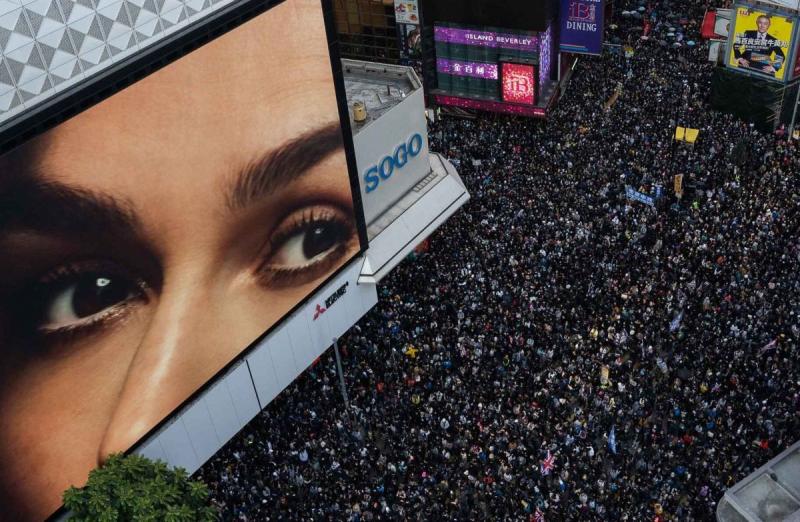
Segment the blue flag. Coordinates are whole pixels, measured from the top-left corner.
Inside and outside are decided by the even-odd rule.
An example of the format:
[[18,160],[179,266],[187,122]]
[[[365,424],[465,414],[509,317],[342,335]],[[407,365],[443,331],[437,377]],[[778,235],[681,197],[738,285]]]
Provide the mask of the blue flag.
[[609,434],[608,439],[608,447],[611,452],[616,455],[617,453],[616,435],[615,430],[615,425],[612,425],[612,428]]
[[683,316],[683,310],[681,310],[681,311],[671,322],[669,328],[669,332],[673,332],[679,328],[681,324]]

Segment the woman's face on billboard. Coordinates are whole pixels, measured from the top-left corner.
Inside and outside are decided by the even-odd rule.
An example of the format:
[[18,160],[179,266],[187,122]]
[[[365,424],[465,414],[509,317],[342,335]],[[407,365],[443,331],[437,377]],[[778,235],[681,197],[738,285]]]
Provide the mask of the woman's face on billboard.
[[54,129],[0,161],[0,418],[1,518],[43,518],[59,506],[61,492],[71,484],[81,484],[107,453],[128,449],[317,286],[360,248],[319,0],[290,0]]

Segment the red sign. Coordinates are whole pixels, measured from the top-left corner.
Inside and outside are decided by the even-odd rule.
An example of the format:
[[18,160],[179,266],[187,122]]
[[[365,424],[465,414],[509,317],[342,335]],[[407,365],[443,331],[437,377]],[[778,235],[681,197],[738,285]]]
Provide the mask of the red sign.
[[511,63],[501,62],[502,94],[503,101],[528,105],[534,105],[536,102],[536,80],[535,67],[532,65]]

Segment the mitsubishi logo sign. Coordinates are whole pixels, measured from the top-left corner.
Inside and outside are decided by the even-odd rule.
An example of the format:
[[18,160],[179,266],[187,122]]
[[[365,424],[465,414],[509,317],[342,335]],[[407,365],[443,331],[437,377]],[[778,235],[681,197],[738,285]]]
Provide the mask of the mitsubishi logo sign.
[[313,318],[315,321],[333,305],[337,301],[346,293],[349,282],[346,282],[340,287],[324,301],[324,306],[317,303]]

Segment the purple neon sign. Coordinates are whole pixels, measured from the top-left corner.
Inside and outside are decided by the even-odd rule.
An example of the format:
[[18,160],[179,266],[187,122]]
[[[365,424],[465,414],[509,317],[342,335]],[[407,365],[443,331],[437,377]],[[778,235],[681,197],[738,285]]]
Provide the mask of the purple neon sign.
[[539,84],[540,86],[550,79],[551,69],[551,57],[552,33],[553,25],[551,24],[547,29],[543,36],[541,44],[541,50],[539,56]]
[[537,36],[533,35],[510,34],[466,29],[449,28],[436,26],[434,29],[434,35],[435,41],[439,42],[495,48],[510,49],[531,52],[537,52],[539,48],[539,40]]
[[435,95],[434,98],[437,104],[456,106],[464,108],[476,109],[488,111],[514,114],[526,116],[541,117],[545,117],[547,113],[545,109],[540,107],[519,105],[487,100],[480,100],[464,98],[448,95]]
[[439,58],[437,61],[437,72],[458,76],[464,76],[495,80],[498,80],[498,68],[497,64],[471,62]]

